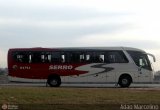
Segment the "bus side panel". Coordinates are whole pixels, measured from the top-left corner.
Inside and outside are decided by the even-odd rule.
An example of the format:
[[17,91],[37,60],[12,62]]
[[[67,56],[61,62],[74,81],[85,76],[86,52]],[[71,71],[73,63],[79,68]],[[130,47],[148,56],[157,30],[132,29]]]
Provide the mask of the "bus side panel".
[[137,82],[138,80],[138,76],[137,69],[135,65],[131,63],[127,63],[129,64],[120,64],[116,66],[118,68],[115,69],[116,77],[116,82],[118,82],[121,75],[125,74],[129,75],[132,79],[133,82]]

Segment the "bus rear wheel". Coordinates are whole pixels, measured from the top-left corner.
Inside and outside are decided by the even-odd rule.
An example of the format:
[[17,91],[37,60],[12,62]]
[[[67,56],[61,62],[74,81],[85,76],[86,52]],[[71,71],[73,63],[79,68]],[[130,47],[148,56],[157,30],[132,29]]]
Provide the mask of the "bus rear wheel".
[[117,83],[121,86],[120,87],[124,88],[129,87],[132,81],[131,77],[127,75],[123,75],[125,76],[121,76],[119,79],[119,83]]
[[59,87],[61,85],[61,81],[60,77],[56,75],[57,76],[52,75],[54,76],[49,76],[47,82],[48,83],[50,87]]

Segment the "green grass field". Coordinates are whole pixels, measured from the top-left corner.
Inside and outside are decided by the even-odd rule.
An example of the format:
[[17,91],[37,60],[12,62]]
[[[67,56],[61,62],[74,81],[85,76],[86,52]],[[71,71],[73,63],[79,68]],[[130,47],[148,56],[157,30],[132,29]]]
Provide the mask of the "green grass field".
[[[41,107],[36,109],[45,108],[50,109],[52,109],[54,105],[54,110],[58,109],[62,110],[66,110],[75,109],[81,110],[85,108],[88,109],[98,109],[95,107],[100,107],[105,110],[106,105],[111,105],[132,104],[160,104],[160,89],[155,90],[153,89],[143,89],[137,88],[139,89],[129,88],[124,88],[126,89],[118,88],[66,88],[62,87],[58,88],[42,87],[6,87],[2,86],[1,88],[0,86],[0,103],[3,104],[12,104],[19,105],[19,106],[23,105],[25,107],[22,109],[27,109],[27,107],[30,107],[35,109],[34,107]],[[91,107],[92,108],[87,108],[87,107]]]

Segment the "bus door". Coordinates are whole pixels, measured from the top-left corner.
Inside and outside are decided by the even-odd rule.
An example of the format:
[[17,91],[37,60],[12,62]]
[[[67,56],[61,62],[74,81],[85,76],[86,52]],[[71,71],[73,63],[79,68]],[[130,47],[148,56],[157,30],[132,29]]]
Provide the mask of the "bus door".
[[152,69],[149,61],[147,57],[145,56],[141,56],[141,58],[139,58],[138,74],[138,76],[139,82],[143,82],[148,83],[146,82],[151,82],[152,74]]

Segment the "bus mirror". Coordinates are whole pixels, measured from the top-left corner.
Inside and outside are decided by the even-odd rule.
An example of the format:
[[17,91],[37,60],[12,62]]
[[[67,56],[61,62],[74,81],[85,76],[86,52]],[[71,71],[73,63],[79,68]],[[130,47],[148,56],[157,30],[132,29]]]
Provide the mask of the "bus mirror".
[[154,62],[156,62],[156,59],[154,55],[149,53],[146,54],[152,57]]

